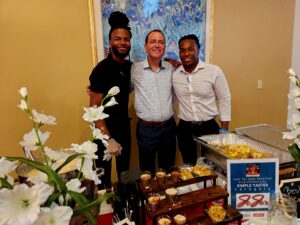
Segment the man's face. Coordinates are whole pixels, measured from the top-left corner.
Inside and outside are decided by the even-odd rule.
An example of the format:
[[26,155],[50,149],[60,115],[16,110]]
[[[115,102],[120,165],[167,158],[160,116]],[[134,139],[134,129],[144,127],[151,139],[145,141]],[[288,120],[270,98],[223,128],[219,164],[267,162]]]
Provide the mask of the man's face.
[[199,53],[199,49],[195,40],[191,39],[188,39],[181,41],[179,47],[179,55],[182,62],[183,66],[190,66],[198,63]]
[[131,48],[130,35],[130,34],[126,29],[118,28],[119,29],[115,29],[111,34],[111,37],[109,41],[112,50],[112,54],[116,55],[117,57],[124,58],[129,54]]
[[162,33],[158,32],[152,32],[148,37],[147,43],[144,46],[145,51],[147,52],[149,57],[156,59],[161,59],[165,52],[165,47],[166,49],[165,43],[165,39]]

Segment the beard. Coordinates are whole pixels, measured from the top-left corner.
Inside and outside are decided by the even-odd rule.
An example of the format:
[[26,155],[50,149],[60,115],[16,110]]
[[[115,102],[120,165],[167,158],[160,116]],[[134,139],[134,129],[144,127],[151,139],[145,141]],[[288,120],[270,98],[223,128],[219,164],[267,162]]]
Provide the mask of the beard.
[[123,53],[124,52],[119,52],[117,48],[111,46],[112,54],[113,54],[118,57],[123,58],[125,58],[129,55],[130,49],[129,47],[128,51]]

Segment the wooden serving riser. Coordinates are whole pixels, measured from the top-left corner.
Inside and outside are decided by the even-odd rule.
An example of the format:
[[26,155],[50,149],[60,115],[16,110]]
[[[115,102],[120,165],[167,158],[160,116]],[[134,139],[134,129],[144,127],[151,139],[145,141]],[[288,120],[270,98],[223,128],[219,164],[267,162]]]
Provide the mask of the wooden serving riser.
[[164,199],[160,200],[159,206],[157,210],[153,211],[151,208],[149,203],[145,203],[145,209],[149,217],[156,217],[158,216],[167,214],[171,212],[175,212],[195,205],[199,205],[207,203],[216,200],[220,199],[224,199],[224,208],[226,209],[228,204],[227,199],[229,195],[222,187],[218,186],[212,186],[214,187],[210,187],[187,193],[180,195],[178,195],[176,200],[176,204],[172,205],[171,206],[167,199]]
[[[202,207],[203,211],[192,210],[187,217],[187,223],[190,225],[223,225],[237,220],[239,225],[241,224],[242,215],[235,209],[228,205],[228,192],[216,184],[217,175],[213,173],[212,175],[206,176],[196,176],[187,180],[181,180],[174,182],[170,176],[167,176],[163,183],[158,183],[156,179],[152,178],[150,183],[150,187],[145,188],[140,181],[138,182],[142,203],[142,223],[145,224],[145,211],[149,219],[152,218],[153,225],[157,224],[157,217],[165,215],[174,215],[181,212],[188,211],[192,208]],[[164,194],[165,189],[172,187],[180,187],[202,182],[203,182],[203,189],[196,190],[176,196],[175,204],[171,205],[167,199],[160,199],[159,207],[155,210],[152,210],[150,204],[143,201],[147,201],[147,196],[151,193],[160,193]],[[213,201],[223,199],[223,205],[227,213],[225,220],[220,222],[214,222],[205,211],[207,208],[207,204]],[[207,183],[209,180],[213,186],[208,187]]]
[[219,222],[215,222],[205,213],[200,214],[196,215],[188,215],[187,220],[187,224],[190,225],[200,225],[198,224],[205,225],[224,225],[238,220],[239,225],[241,222],[242,216],[243,215],[234,208],[229,205],[228,204],[227,214],[224,220]]
[[141,191],[145,196],[150,193],[163,191],[168,188],[173,187],[179,187],[188,185],[200,182],[204,182],[204,188],[208,187],[207,186],[207,181],[213,181],[213,185],[215,186],[216,184],[216,180],[218,176],[215,174],[211,174],[213,175],[205,176],[201,176],[203,177],[197,176],[187,180],[181,180],[177,182],[173,182],[172,178],[170,177],[166,177],[166,178],[162,184],[160,184],[155,180],[157,179],[152,178],[150,183],[150,187],[146,188],[145,188],[140,181],[138,184]]

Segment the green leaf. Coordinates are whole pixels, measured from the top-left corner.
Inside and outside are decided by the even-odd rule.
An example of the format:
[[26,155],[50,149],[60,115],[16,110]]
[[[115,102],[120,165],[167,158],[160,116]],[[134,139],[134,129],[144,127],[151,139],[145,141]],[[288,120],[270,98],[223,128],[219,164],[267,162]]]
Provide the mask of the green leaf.
[[45,207],[50,207],[51,204],[56,201],[61,194],[61,193],[58,192],[50,196],[44,204]]
[[49,180],[54,182],[54,183],[59,191],[60,192],[64,192],[64,194],[67,190],[67,188],[64,182],[60,176],[53,170],[48,166],[43,164],[36,161],[31,160],[23,157],[7,157],[6,156],[7,160],[14,161],[19,161],[31,166],[36,169],[47,174]]
[[[68,193],[74,201],[78,204],[79,208],[81,208],[88,204],[89,204],[89,202],[85,196],[81,193],[79,193],[68,190]],[[94,215],[93,216],[92,210],[88,211],[87,210],[89,209],[87,209],[81,213],[77,214],[75,213],[74,212],[76,212],[76,210],[73,210],[73,215],[74,216],[81,214],[83,214],[89,222],[89,224],[93,225],[97,225],[97,222]]]
[[78,209],[74,210],[74,214],[77,215],[78,215],[87,210],[89,210],[93,209],[93,208],[98,206],[101,205],[102,202],[107,200],[108,199],[112,198],[115,195],[112,193],[106,193],[100,196],[95,200],[94,201],[89,203],[84,206],[83,206]]
[[8,182],[6,178],[0,177],[0,188],[4,188],[13,189],[13,186]]
[[59,167],[54,171],[58,173],[61,169],[73,160],[80,156],[85,155],[85,153],[78,153],[73,155],[72,155],[67,158],[64,163],[59,166]]
[[7,157],[6,156],[7,160],[14,161],[19,161],[31,166],[36,169],[40,171],[45,173],[46,171],[45,165],[36,161],[31,160],[23,157]]
[[290,145],[288,148],[288,149],[292,156],[299,165],[300,163],[300,151],[297,145],[298,144],[292,144],[294,145]]

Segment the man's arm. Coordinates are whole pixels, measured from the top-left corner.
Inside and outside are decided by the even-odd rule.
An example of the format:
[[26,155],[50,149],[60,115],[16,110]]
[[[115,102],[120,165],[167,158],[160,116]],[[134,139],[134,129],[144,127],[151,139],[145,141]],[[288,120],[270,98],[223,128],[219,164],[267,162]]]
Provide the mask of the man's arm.
[[220,68],[217,68],[217,76],[214,87],[218,104],[219,112],[220,112],[221,128],[220,132],[222,132],[222,127],[225,131],[229,129],[229,125],[231,118],[231,96],[229,88],[227,81],[223,72]]
[[[106,150],[104,151],[105,155],[103,159],[106,160],[110,160],[111,157],[108,157],[108,154],[117,156],[121,154],[122,146],[112,138],[106,125],[105,120],[99,120],[95,122],[96,129],[97,128],[101,130],[103,134],[105,134],[110,138],[107,143]],[[89,91],[88,93],[90,97],[90,106],[100,106],[101,103],[104,97],[104,94],[102,93],[97,93],[90,90]]]
[[[89,90],[90,102],[90,106],[95,106],[99,107],[104,97],[104,94],[102,93],[97,93],[90,90]],[[105,122],[105,120],[99,120],[95,122],[95,124],[96,128],[100,129],[102,132],[110,137],[112,137],[111,136]]]

